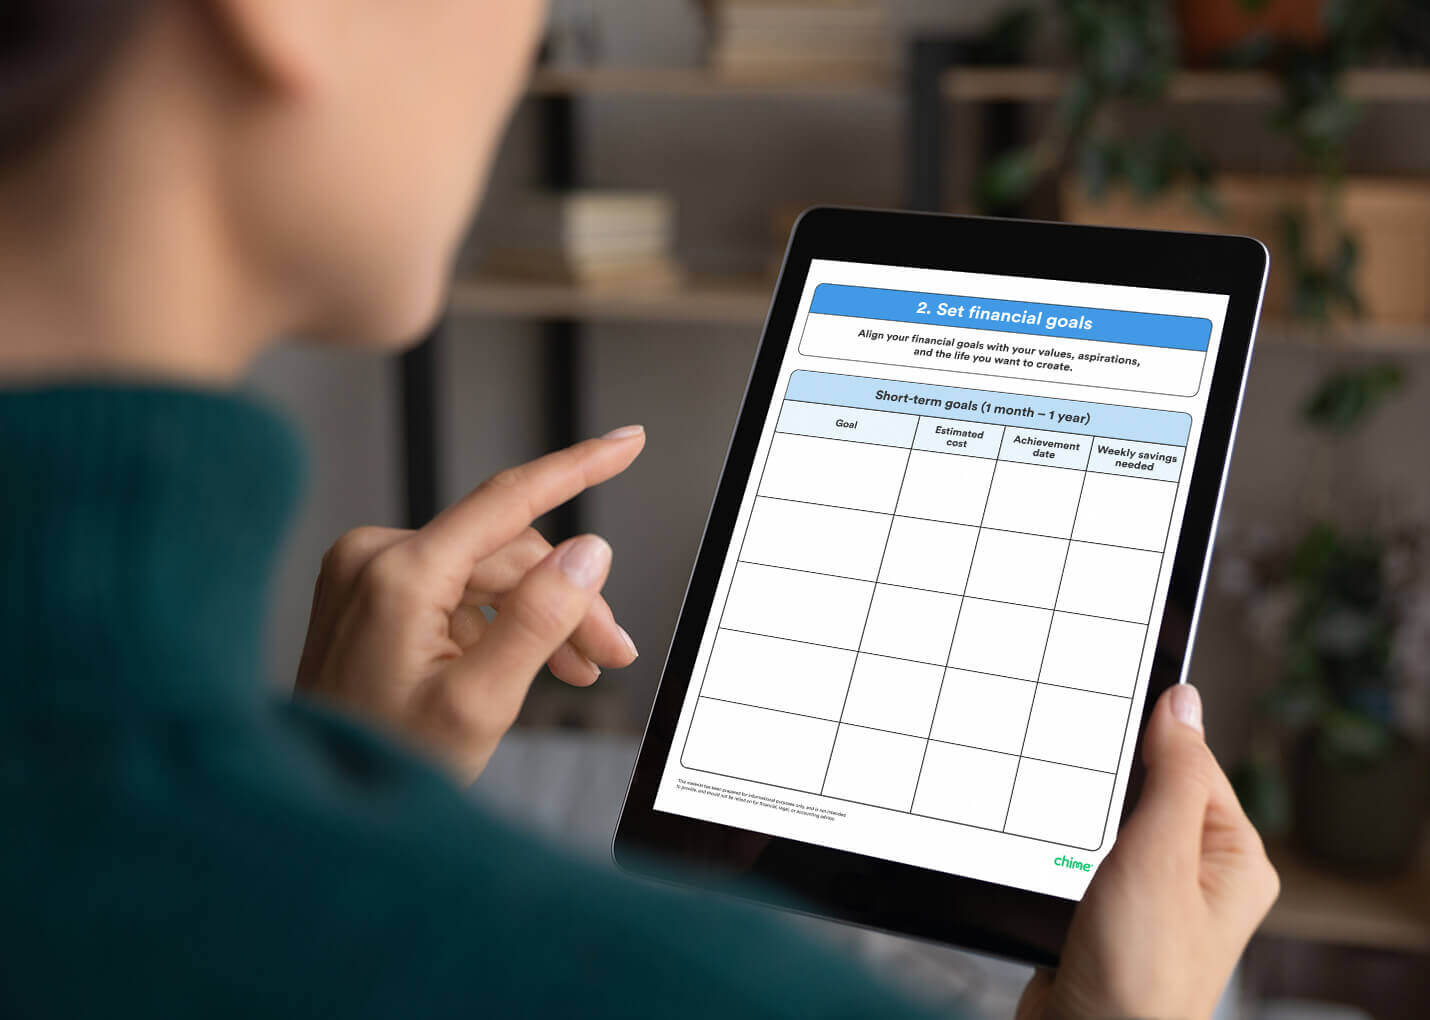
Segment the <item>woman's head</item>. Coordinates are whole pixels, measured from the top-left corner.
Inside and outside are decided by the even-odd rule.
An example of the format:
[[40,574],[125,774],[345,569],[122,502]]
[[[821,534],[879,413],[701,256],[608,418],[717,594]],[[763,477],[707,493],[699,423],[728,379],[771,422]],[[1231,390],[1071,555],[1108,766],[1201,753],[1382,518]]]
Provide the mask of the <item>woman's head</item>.
[[[232,264],[274,328],[343,341],[392,344],[416,335],[438,309],[449,266],[532,52],[544,4],[537,0],[9,0],[0,16],[0,205],[25,203],[43,182],[77,209],[118,201],[130,205],[90,219],[119,220],[139,203],[153,204],[155,216],[185,214],[164,233],[165,245],[212,243],[216,251],[194,256]],[[84,246],[85,220],[77,214],[62,226],[78,235],[69,245]]]

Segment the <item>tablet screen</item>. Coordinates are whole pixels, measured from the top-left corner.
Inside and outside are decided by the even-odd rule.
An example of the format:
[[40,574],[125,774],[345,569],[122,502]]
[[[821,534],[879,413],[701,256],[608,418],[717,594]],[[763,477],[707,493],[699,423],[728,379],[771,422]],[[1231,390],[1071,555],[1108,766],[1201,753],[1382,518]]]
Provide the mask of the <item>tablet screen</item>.
[[1079,899],[1115,836],[1227,305],[1224,295],[813,260],[655,801],[662,811],[1071,899]]

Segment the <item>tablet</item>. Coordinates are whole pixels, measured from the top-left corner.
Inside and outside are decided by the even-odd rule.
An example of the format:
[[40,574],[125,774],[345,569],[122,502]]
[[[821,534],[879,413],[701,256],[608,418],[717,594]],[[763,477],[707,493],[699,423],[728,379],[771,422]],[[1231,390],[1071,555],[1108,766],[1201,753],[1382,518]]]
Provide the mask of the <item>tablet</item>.
[[821,207],[804,213],[792,236],[615,837],[617,863],[640,871],[678,864],[694,883],[749,876],[748,894],[830,917],[1042,964],[1055,964],[1072,911],[1110,849],[1139,786],[1138,743],[1148,710],[1161,690],[1185,677],[1267,269],[1267,250],[1251,238]]

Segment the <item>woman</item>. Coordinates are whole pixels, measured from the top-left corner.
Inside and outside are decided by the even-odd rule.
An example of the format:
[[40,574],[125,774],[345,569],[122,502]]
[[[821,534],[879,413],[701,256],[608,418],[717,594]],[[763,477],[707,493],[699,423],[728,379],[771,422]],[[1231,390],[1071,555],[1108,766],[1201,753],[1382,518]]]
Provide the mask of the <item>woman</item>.
[[[166,1015],[782,1015],[895,1016],[915,1013],[854,969],[795,939],[756,911],[621,880],[565,859],[477,813],[456,790],[479,775],[542,663],[578,686],[637,654],[599,595],[612,552],[597,536],[576,537],[552,550],[529,527],[535,516],[625,469],[642,449],[643,430],[631,426],[496,476],[416,532],[364,528],[342,537],[324,561],[298,684],[306,697],[276,703],[257,680],[264,582],[298,483],[297,445],[282,420],[229,390],[277,335],[396,348],[437,314],[456,247],[534,46],[542,13],[537,0],[10,0],[0,44],[0,456],[3,460],[0,721],[0,899],[10,936],[0,968],[0,1012],[7,1016]],[[1277,889],[1275,874],[1202,739],[1196,691],[1181,687],[1158,703],[1146,739],[1147,791],[1078,910],[1061,970],[1032,982],[1020,1010],[1026,1016],[1205,1016]],[[445,777],[398,743],[441,761]]]

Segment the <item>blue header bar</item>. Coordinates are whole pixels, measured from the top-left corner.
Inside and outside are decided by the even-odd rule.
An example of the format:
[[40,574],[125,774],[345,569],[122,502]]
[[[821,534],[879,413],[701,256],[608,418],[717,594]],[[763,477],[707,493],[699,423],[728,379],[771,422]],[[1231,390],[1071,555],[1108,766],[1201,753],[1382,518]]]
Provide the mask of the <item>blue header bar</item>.
[[957,327],[1205,352],[1210,344],[1211,322],[1205,318],[1058,305],[823,283],[816,287],[810,312],[871,319]]
[[882,410],[932,417],[1070,433],[1079,435],[1186,447],[1192,421],[1187,413],[925,384],[893,381],[804,370],[793,372],[785,395],[788,400],[872,410]]

